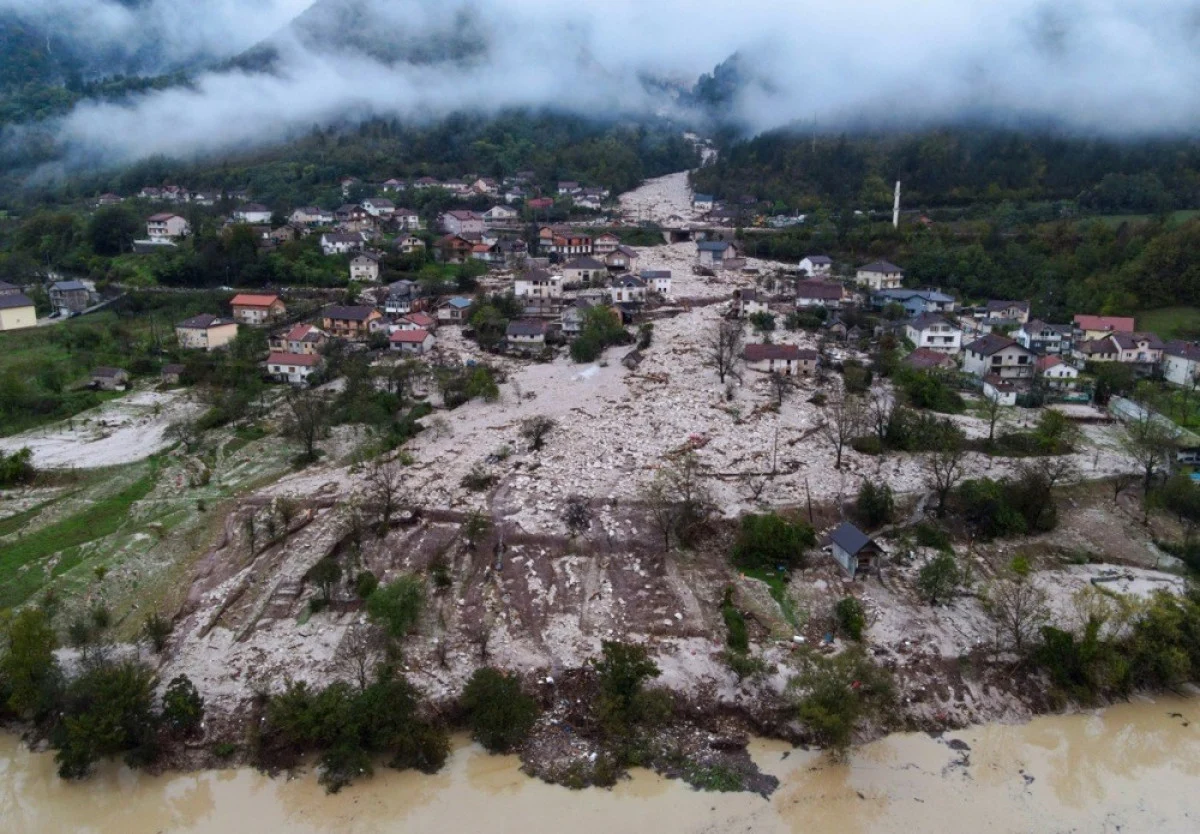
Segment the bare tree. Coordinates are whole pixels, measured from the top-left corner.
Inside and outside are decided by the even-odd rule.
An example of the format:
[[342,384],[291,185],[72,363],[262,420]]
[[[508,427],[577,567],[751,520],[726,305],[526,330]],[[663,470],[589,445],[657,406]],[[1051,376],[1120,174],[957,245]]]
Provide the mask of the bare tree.
[[377,460],[369,468],[365,477],[366,492],[364,502],[365,509],[379,519],[379,535],[386,535],[391,525],[392,518],[407,501],[402,467],[394,461],[386,461]]
[[643,498],[650,512],[652,522],[657,530],[663,535],[664,549],[669,549],[672,535],[682,543],[687,544],[698,527],[708,519],[712,511],[713,502],[707,487],[704,483],[700,463],[694,453],[689,452],[670,464],[659,469],[653,480],[643,492]]
[[981,413],[988,423],[988,434],[987,441],[989,445],[994,441],[995,431],[997,425],[1004,411],[1001,398],[989,396],[985,393],[982,397],[980,408]]
[[1017,651],[1021,651],[1037,634],[1040,628],[1050,620],[1050,613],[1047,593],[1031,581],[1023,578],[1011,578],[997,581],[988,588],[985,599],[985,607],[1009,642]]
[[752,501],[758,502],[760,499],[768,483],[768,476],[753,472],[747,472],[739,477],[746,489]]
[[529,443],[531,451],[536,452],[541,450],[544,445],[546,436],[557,426],[556,421],[544,415],[535,415],[522,421],[520,432],[523,438]]
[[296,389],[289,392],[287,396],[288,413],[285,428],[287,434],[302,444],[304,448],[303,460],[307,462],[316,460],[316,442],[328,428],[330,419],[330,403],[320,392],[309,389]]
[[869,422],[879,442],[880,452],[884,449],[895,406],[895,398],[888,392],[877,388],[872,394],[868,407],[868,415]]
[[1138,465],[1142,478],[1143,493],[1148,494],[1154,476],[1160,467],[1167,466],[1177,447],[1174,431],[1167,421],[1160,419],[1155,419],[1155,415],[1148,412],[1137,419],[1125,423],[1119,440],[1122,449]]
[[335,672],[340,676],[354,681],[364,691],[370,682],[375,667],[382,661],[385,642],[378,627],[368,624],[359,624],[349,628],[339,646],[333,662]]
[[792,377],[776,372],[772,372],[770,376],[771,387],[775,402],[776,409],[781,409],[784,401],[794,390],[795,383]]
[[591,525],[591,509],[587,499],[580,495],[573,495],[568,498],[563,516],[563,520],[572,538],[586,531]]
[[835,468],[841,468],[844,448],[861,433],[866,422],[863,404],[861,398],[851,395],[843,395],[838,399],[833,401],[826,407],[826,419],[821,428],[822,434],[834,448],[836,455]]
[[944,514],[947,500],[951,491],[963,475],[963,465],[966,452],[960,440],[951,433],[947,432],[942,447],[931,453],[926,459],[926,467],[929,485],[937,495],[938,501],[936,512],[939,517]]
[[710,335],[706,345],[707,355],[706,364],[716,370],[721,383],[725,383],[727,377],[740,378],[738,370],[743,344],[743,329],[740,322],[723,320],[718,322],[715,329]]
[[461,529],[462,535],[468,546],[472,551],[476,548],[479,542],[487,533],[491,526],[490,519],[479,510],[473,510],[466,518]]

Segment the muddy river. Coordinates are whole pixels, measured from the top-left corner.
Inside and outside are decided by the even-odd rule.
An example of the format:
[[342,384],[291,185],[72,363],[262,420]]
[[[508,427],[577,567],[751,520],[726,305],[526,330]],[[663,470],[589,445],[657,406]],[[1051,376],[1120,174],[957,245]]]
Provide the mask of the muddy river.
[[149,778],[116,766],[104,767],[89,781],[74,785],[57,780],[51,755],[29,753],[12,736],[0,736],[0,829],[7,834],[207,832],[267,834],[401,832],[569,832],[573,834],[628,832],[907,832],[1200,832],[1200,701],[1160,699],[1115,707],[1095,715],[1040,718],[1025,726],[984,726],[935,739],[925,735],[896,735],[862,748],[841,766],[775,742],[756,742],[752,753],[763,768],[779,776],[783,784],[769,801],[753,795],[701,793],[643,771],[614,789],[573,792],[522,776],[515,758],[489,756],[466,742],[458,744],[446,769],[434,776],[380,770],[373,779],[334,796],[326,795],[311,773],[291,779],[269,779],[248,768]]

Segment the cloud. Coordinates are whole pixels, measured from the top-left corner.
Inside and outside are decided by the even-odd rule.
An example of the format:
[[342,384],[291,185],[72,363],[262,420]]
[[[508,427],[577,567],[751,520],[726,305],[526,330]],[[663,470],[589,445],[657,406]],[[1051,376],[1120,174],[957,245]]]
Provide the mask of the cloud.
[[[671,101],[647,92],[639,80],[646,76],[693,80],[736,51],[760,83],[747,84],[729,112],[755,132],[798,121],[833,130],[847,125],[912,126],[968,119],[1010,124],[1033,121],[1100,135],[1173,134],[1200,128],[1200,12],[1187,0],[972,0],[847,0],[843,3],[749,0],[734,5],[714,0],[609,0],[603,4],[559,3],[548,0],[325,0],[308,15],[325,12],[327,24],[302,38],[285,32],[276,40],[281,56],[273,74],[234,71],[201,73],[193,86],[149,93],[124,104],[80,105],[61,125],[61,137],[68,147],[126,160],[153,153],[189,154],[270,142],[313,124],[378,115],[424,119],[463,109],[491,111],[514,106],[550,106],[589,114],[671,111]],[[450,34],[465,21],[488,45],[478,57],[458,63],[385,63],[349,48],[356,36],[419,43]],[[188,34],[189,5],[153,1],[152,6],[182,51],[209,43],[253,7],[273,9],[256,17],[263,32],[286,0],[263,4],[218,0],[202,3],[215,20]]]

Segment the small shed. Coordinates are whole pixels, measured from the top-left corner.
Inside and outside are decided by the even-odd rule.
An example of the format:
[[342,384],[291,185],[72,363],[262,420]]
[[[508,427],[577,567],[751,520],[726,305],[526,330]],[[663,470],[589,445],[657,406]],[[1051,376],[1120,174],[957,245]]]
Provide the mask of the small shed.
[[163,366],[161,372],[163,382],[167,384],[179,384],[182,375],[186,369],[183,364],[171,363]]
[[123,369],[108,367],[98,367],[92,371],[92,385],[101,390],[121,390],[129,383],[129,373]]
[[836,561],[854,579],[860,573],[869,574],[873,568],[877,568],[878,564],[884,553],[878,544],[854,525],[848,522],[843,522],[828,535],[827,545]]

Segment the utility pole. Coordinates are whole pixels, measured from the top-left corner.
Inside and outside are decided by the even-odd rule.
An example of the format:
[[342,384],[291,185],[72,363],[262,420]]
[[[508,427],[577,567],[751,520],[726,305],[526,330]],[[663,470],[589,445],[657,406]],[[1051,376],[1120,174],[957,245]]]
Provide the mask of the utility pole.
[[898,229],[900,213],[901,189],[901,181],[896,181],[895,185],[893,215],[893,227]]

